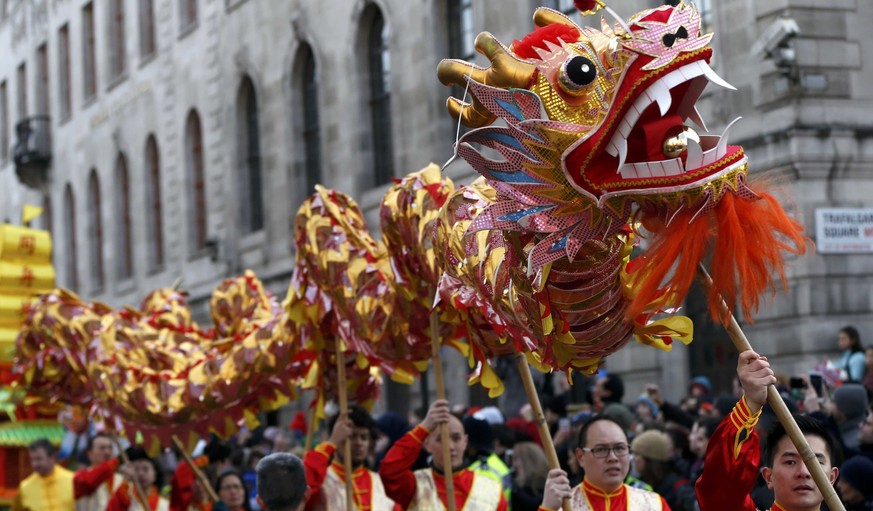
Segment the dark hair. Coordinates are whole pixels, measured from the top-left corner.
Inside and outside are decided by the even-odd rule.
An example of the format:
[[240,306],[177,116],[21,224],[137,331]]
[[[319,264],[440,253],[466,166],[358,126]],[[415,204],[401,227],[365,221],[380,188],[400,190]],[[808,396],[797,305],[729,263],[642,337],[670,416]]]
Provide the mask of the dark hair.
[[[824,441],[830,458],[831,466],[838,467],[842,462],[842,455],[841,450],[832,436],[816,419],[803,415],[793,415],[799,429],[805,435],[811,435],[820,437]],[[778,443],[787,436],[787,432],[785,428],[780,422],[776,422],[768,432],[764,446],[764,456],[763,461],[768,467],[772,467],[776,456]]]
[[840,332],[846,334],[850,341],[850,352],[854,353],[857,352],[864,352],[861,342],[860,335],[857,329],[854,326],[848,325],[839,330]]
[[[357,405],[353,405],[348,408],[348,415],[352,422],[356,428],[365,428],[369,431],[371,442],[375,442],[376,438],[378,438],[378,428],[376,422],[366,410]],[[328,421],[328,431],[332,431],[340,414],[336,414]]]
[[94,446],[94,441],[99,438],[106,438],[111,442],[113,441],[113,437],[107,433],[101,432],[89,437],[86,447],[86,452],[91,452]]
[[623,381],[619,375],[614,373],[609,373],[604,377],[603,388],[604,390],[609,391],[610,395],[606,401],[607,402],[612,402],[621,403],[624,396],[625,390]]
[[295,511],[304,498],[307,487],[305,471],[302,461],[293,454],[280,452],[271,454],[261,459],[256,468],[258,495],[263,502],[267,511]]
[[242,487],[244,494],[244,499],[242,508],[246,511],[251,511],[248,489],[242,475],[238,472],[234,470],[227,470],[219,475],[215,483],[214,490],[215,488],[216,493],[220,492],[221,487],[223,482],[227,477],[232,476],[236,477],[239,481]]
[[151,458],[143,448],[131,446],[127,448],[125,452],[131,462],[140,461],[144,460],[150,462],[155,472],[155,480],[154,485],[159,489],[163,487],[163,471],[157,460]]
[[225,442],[221,440],[216,436],[214,434],[204,449],[204,453],[207,457],[210,464],[221,462],[229,459],[232,453],[230,446]]
[[39,438],[30,443],[28,447],[28,451],[34,451],[40,449],[44,450],[47,456],[54,456],[56,452],[55,446],[46,438]]
[[587,422],[582,428],[579,433],[577,447],[581,448],[586,447],[588,431],[595,423],[606,421],[615,424],[622,431],[626,438],[626,440],[629,444],[629,439],[625,430],[619,423],[609,417],[601,416],[597,416]]
[[708,438],[713,436],[722,419],[709,417],[705,418],[698,418],[695,422],[698,426],[700,428],[704,430],[705,434]]

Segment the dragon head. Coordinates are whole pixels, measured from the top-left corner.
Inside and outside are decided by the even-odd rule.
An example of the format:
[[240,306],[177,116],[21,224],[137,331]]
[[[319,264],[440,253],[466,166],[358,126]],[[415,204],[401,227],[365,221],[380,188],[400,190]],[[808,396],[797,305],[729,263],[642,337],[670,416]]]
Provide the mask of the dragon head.
[[[726,132],[722,136],[698,135],[689,123],[706,129],[695,105],[708,83],[733,88],[710,68],[712,34],[701,34],[701,18],[696,9],[681,2],[676,6],[664,6],[644,11],[612,28],[603,20],[601,31],[579,26],[562,14],[547,8],[538,9],[533,17],[538,29],[507,48],[487,32],[476,39],[477,50],[487,56],[492,65],[483,69],[459,60],[444,60],[437,71],[442,83],[465,85],[468,80],[474,100],[468,104],[451,97],[448,104],[451,113],[469,127],[482,127],[491,124],[499,117],[520,131],[514,133],[532,164],[547,163],[562,170],[568,184],[581,194],[602,204],[612,197],[633,198],[700,186],[746,166],[742,147],[727,145]],[[515,94],[514,105],[503,100],[498,89]],[[700,195],[685,198],[686,203],[700,199]],[[471,141],[480,142],[475,132],[471,132]]]

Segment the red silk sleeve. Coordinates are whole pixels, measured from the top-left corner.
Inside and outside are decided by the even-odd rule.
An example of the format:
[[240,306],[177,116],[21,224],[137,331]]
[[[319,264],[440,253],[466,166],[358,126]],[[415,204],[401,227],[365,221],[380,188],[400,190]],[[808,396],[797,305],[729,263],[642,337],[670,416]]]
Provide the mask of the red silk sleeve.
[[74,494],[75,499],[92,494],[103,484],[111,479],[119,465],[117,457],[104,462],[88,468],[83,468],[76,471],[73,478]]
[[727,509],[741,511],[755,511],[756,507],[750,495],[758,475],[760,462],[760,440],[754,428],[760,413],[752,415],[743,398],[735,407],[729,416],[723,420],[709,441],[704,463],[704,469],[696,484],[696,491],[701,511],[717,511]]
[[[169,507],[170,511],[188,511],[191,504],[194,480],[196,476],[187,462],[181,461],[178,465],[172,477],[171,482],[170,502]],[[208,463],[208,458],[205,456],[201,456],[192,461],[199,467],[204,468]]]
[[379,475],[385,488],[386,495],[403,509],[408,508],[416,493],[416,483],[415,476],[411,468],[419,456],[423,442],[430,432],[423,426],[419,425],[398,440],[389,450],[381,462],[379,470]]
[[325,442],[320,444],[306,453],[303,459],[307,484],[311,489],[310,497],[307,502],[307,509],[310,503],[317,502],[320,496],[322,486],[326,477],[336,447],[331,442]]
[[130,498],[130,493],[128,489],[128,483],[124,481],[116,490],[110,499],[107,505],[106,511],[128,511],[131,503]]

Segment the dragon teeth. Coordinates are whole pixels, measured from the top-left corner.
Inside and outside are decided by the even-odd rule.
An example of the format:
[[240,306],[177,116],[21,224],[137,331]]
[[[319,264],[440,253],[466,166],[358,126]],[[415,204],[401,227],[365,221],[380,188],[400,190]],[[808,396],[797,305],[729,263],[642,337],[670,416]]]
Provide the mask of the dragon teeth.
[[703,165],[703,150],[697,141],[689,138],[687,141],[687,154],[685,162],[685,169],[697,169]]
[[710,66],[704,63],[703,70],[704,75],[706,76],[708,80],[722,87],[732,90],[736,90],[736,88],[717,74]]
[[670,88],[665,85],[660,79],[647,89],[646,94],[654,101],[658,104],[661,116],[665,116],[672,105],[672,96],[670,92]]
[[688,112],[687,119],[692,121],[696,125],[702,129],[703,131],[708,132],[708,130],[702,117],[695,104],[690,112]]
[[728,140],[731,129],[742,117],[737,117],[726,127],[721,136],[718,145],[716,149],[716,159],[720,159],[724,157],[727,153],[727,148]]

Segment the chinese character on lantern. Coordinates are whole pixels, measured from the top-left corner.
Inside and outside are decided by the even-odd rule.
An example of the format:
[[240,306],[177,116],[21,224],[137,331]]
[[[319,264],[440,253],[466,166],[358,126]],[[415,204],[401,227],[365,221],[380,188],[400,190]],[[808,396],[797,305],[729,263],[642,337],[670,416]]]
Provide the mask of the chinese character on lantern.
[[35,277],[31,268],[25,265],[22,270],[22,275],[20,279],[24,287],[32,287]]
[[32,255],[35,251],[35,236],[21,236],[19,243],[19,252],[25,252]]

